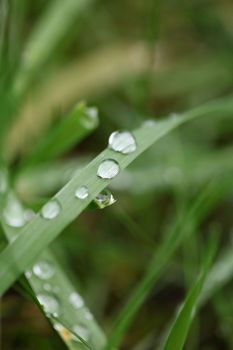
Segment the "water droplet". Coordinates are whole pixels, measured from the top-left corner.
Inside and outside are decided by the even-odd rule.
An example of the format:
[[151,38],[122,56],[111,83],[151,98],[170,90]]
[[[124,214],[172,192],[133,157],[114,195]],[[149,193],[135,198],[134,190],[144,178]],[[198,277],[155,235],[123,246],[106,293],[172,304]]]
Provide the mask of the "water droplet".
[[118,152],[125,154],[129,154],[135,151],[136,149],[136,142],[134,137],[131,132],[125,131],[118,131],[111,134],[109,140],[109,148],[110,148],[115,151]]
[[41,261],[35,264],[33,268],[33,273],[39,278],[45,280],[50,279],[54,274],[54,268],[49,262],[44,260],[45,261]]
[[169,117],[169,119],[175,122],[176,120],[177,122],[178,116],[179,115],[175,112],[171,112],[173,113],[170,113],[168,117]]
[[32,209],[26,209],[24,212],[24,217],[27,222],[29,222],[34,218],[36,214],[35,213]]
[[78,188],[75,193],[75,197],[82,200],[88,198],[89,194],[88,188],[86,186],[82,186]]
[[56,200],[51,200],[50,202],[46,203],[43,207],[41,211],[43,218],[48,219],[52,219],[56,218],[59,214],[61,209],[59,202]]
[[12,227],[19,228],[24,226],[26,222],[24,215],[24,210],[19,202],[11,195],[9,195],[7,199],[6,206],[3,212],[3,214],[5,221],[8,225]]
[[84,311],[84,316],[86,319],[87,320],[93,320],[93,316],[88,309],[85,308]]
[[76,325],[72,327],[72,331],[77,335],[87,342],[88,341],[90,337],[90,333],[88,329],[84,326],[82,325]]
[[52,290],[52,285],[48,284],[50,283],[46,283],[43,285],[43,289],[49,292],[53,291]]
[[30,279],[32,276],[32,272],[30,271],[26,271],[25,274],[26,278]]
[[96,204],[100,209],[104,209],[105,207],[110,206],[116,202],[116,201],[111,192],[107,189],[105,189],[100,193],[98,194],[94,200],[94,201]]
[[7,178],[7,174],[5,170],[0,170],[0,193],[2,193],[6,192],[8,183]]
[[153,127],[157,124],[156,120],[152,119],[147,119],[149,120],[145,120],[142,124],[142,127],[148,128]]
[[70,304],[76,309],[78,309],[82,307],[83,307],[84,303],[83,299],[81,297],[78,293],[74,292],[70,294],[69,299]]
[[112,159],[105,159],[107,160],[103,160],[99,166],[97,173],[97,174],[100,178],[107,179],[111,179],[118,175],[118,174],[120,171],[119,163]]
[[37,298],[39,302],[43,307],[44,311],[48,314],[53,314],[57,315],[59,314],[59,310],[60,306],[58,299],[54,296],[47,294],[39,294],[37,297]]
[[94,126],[98,124],[98,109],[94,107],[89,107],[85,109],[85,113],[82,117],[82,123],[85,128],[89,129],[93,129]]

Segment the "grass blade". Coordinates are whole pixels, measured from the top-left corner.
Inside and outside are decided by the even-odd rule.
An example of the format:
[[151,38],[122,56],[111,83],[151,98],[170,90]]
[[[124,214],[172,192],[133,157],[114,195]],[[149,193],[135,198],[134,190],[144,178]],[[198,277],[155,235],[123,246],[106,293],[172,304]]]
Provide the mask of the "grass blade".
[[106,347],[107,350],[116,348],[119,344],[139,308],[145,300],[154,284],[158,279],[168,263],[172,255],[183,240],[185,238],[187,238],[187,233],[193,232],[196,227],[207,213],[219,199],[223,195],[228,192],[229,185],[233,182],[230,180],[224,189],[217,186],[218,180],[211,184],[199,195],[191,206],[190,210],[176,224],[171,226],[171,230],[154,253],[151,263],[140,282],[134,290],[128,301],[121,311],[114,325],[113,330]]
[[98,126],[98,112],[96,108],[92,107],[86,107],[85,103],[78,103],[72,110],[69,114],[62,119],[58,126],[53,129],[44,139],[31,153],[28,159],[25,160],[22,166],[23,168],[28,166],[35,165],[42,162],[45,162],[59,156],[69,149],[77,143],[81,141],[89,134]]
[[[128,155],[123,155],[107,149],[98,156],[78,174],[74,176],[68,184],[55,195],[55,200],[58,201],[62,209],[59,215],[53,220],[44,220],[39,212],[34,219],[20,231],[20,235],[0,254],[0,264],[1,268],[0,275],[1,284],[0,289],[0,295],[2,295],[27,267],[34,262],[39,255],[59,234],[69,223],[73,221],[102,190],[107,187],[111,180],[104,180],[97,177],[97,170],[102,161],[111,158],[118,162],[121,170],[125,168],[135,159],[156,141],[184,123],[201,116],[233,110],[233,99],[224,99],[217,102],[210,103],[179,116],[163,120],[152,127],[142,127],[136,130],[134,134],[137,144],[137,148],[135,152]],[[74,194],[77,188],[85,184],[89,189],[90,196],[84,201],[79,201],[75,198]]]
[[196,282],[190,291],[173,324],[171,328],[167,339],[164,346],[163,345],[163,350],[182,350],[193,318],[197,307],[201,291],[207,275],[209,268],[214,256],[217,246],[217,242],[216,238],[211,241],[210,249],[208,248],[202,270]]
[[28,87],[32,79],[49,59],[59,43],[73,23],[78,13],[86,7],[90,1],[88,0],[54,0],[49,6],[47,11],[40,21],[32,34],[27,46],[25,49],[26,55],[25,55],[23,64],[16,78],[14,89],[17,96],[23,94]]
[[[59,303],[59,311],[56,317],[41,306],[43,312],[59,335],[70,350],[76,350],[80,349],[80,344],[78,330],[81,330],[81,335],[86,336],[85,343],[88,348],[102,349],[105,343],[105,336],[97,324],[92,315],[86,306],[80,294],[73,286],[69,279],[65,274],[57,260],[49,249],[46,249],[40,256],[37,261],[32,267],[27,269],[25,276],[34,293],[34,297],[38,305],[40,305],[40,300],[47,296],[52,296],[55,301]],[[25,210],[21,204],[11,192],[7,195],[5,208],[1,205],[2,219],[2,223],[5,234],[10,243],[18,234],[19,228],[13,228],[6,223],[4,216],[4,211],[7,206],[14,208],[18,208],[17,211],[22,218]],[[45,264],[50,267],[51,275],[49,278],[41,278],[35,272],[41,264]],[[75,308],[74,305],[71,301],[71,296],[75,296],[79,303]],[[12,212],[11,219],[15,215]]]

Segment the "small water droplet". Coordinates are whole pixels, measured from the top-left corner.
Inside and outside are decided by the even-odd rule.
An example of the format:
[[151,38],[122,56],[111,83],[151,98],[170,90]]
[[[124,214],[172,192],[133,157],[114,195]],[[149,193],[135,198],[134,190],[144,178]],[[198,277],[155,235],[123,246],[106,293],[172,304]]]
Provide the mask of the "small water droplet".
[[45,280],[50,279],[54,274],[54,267],[47,261],[43,260],[35,264],[33,268],[33,273],[39,278]]
[[168,117],[169,117],[169,119],[175,122],[178,118],[178,114],[175,112],[171,112],[173,113],[170,113]]
[[81,297],[78,293],[74,292],[70,294],[69,299],[70,304],[76,309],[78,309],[82,307],[83,307],[84,303],[83,299]]
[[26,278],[29,279],[32,277],[32,272],[30,271],[26,271],[25,274]]
[[86,319],[87,320],[93,320],[93,316],[89,310],[85,308],[84,311],[84,316]]
[[83,200],[87,198],[88,198],[89,194],[88,188],[86,186],[82,186],[78,188],[75,193],[75,197],[79,199]]
[[35,216],[36,215],[34,211],[33,210],[28,208],[28,210],[27,208],[24,212],[24,217],[27,222],[30,222]]
[[111,192],[107,189],[105,189],[100,193],[98,194],[94,200],[94,201],[96,204],[100,209],[104,209],[105,207],[110,206],[116,202],[116,201]]
[[60,305],[58,300],[56,297],[49,294],[39,294],[37,297],[37,298],[39,302],[42,306],[44,310],[47,314],[53,314],[57,316],[59,313]]
[[3,212],[3,214],[5,221],[8,225],[12,227],[19,228],[24,226],[26,222],[24,215],[24,210],[21,205],[22,204],[18,203],[12,195],[9,195],[7,199],[6,206]]
[[149,120],[145,120],[142,124],[142,127],[148,128],[153,127],[157,124],[156,120],[152,119],[147,119]]
[[119,152],[125,154],[129,154],[135,151],[136,149],[136,141],[132,133],[131,133],[127,131],[119,131],[112,133],[109,138],[109,148],[117,152]]
[[43,289],[49,292],[53,291],[52,290],[52,285],[48,284],[50,283],[46,283],[43,285]]
[[98,109],[94,107],[89,107],[85,109],[85,113],[82,117],[82,123],[84,127],[88,129],[92,129],[96,124],[97,126],[98,120]]
[[107,179],[111,179],[118,175],[118,174],[120,171],[119,163],[112,159],[105,159],[107,160],[103,160],[99,166],[97,173],[97,174],[100,178]]
[[85,326],[81,325],[75,325],[72,327],[72,331],[77,335],[87,342],[88,341],[90,337],[90,333],[88,329]]
[[50,202],[46,203],[43,207],[41,211],[42,217],[46,219],[52,219],[56,218],[59,214],[61,209],[59,202],[56,200],[51,200]]

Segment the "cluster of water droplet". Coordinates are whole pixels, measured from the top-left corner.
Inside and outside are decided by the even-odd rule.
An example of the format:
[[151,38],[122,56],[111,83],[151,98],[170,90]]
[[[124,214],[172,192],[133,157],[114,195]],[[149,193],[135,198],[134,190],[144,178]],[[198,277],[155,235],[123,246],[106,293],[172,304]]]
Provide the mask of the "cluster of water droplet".
[[[52,279],[55,274],[55,270],[53,265],[50,261],[46,260],[40,260],[33,266],[31,271],[26,271],[26,276],[31,282],[33,277],[41,281],[41,292],[37,296],[38,301],[47,315],[53,322],[55,328],[63,339],[68,340],[80,341],[80,338],[86,341],[88,341],[90,337],[90,333],[87,327],[82,323],[74,325],[71,330],[70,330],[59,323],[58,318],[62,312],[62,303],[59,297],[60,288],[53,283]],[[68,302],[74,310],[80,310],[80,311],[84,321],[92,320],[93,316],[85,306],[84,302],[81,296],[76,292],[71,292],[68,297]],[[57,321],[53,321],[54,319]]]

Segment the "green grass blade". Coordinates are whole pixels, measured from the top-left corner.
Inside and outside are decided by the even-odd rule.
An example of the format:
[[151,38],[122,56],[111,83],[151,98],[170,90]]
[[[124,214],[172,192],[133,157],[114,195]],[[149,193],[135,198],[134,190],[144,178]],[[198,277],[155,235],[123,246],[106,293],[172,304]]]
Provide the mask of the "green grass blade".
[[[72,222],[103,189],[108,186],[111,180],[104,180],[97,177],[97,170],[101,162],[106,159],[112,158],[118,162],[121,170],[125,168],[135,159],[155,142],[182,124],[195,118],[215,113],[219,113],[233,110],[233,99],[224,99],[217,102],[207,104],[175,118],[166,119],[149,128],[147,127],[142,127],[134,131],[134,135],[137,143],[137,148],[135,152],[128,155],[123,155],[107,149],[98,156],[78,174],[73,177],[70,182],[57,193],[54,198],[60,203],[61,211],[59,215],[53,220],[44,220],[39,212],[34,219],[20,231],[20,235],[0,254],[0,265],[1,266],[0,277],[1,282],[0,289],[1,296],[19,276],[58,235],[68,224]],[[77,188],[84,185],[89,188],[90,195],[86,201],[79,201],[75,198],[74,194]]]
[[50,160],[62,154],[73,146],[77,143],[81,141],[93,131],[98,125],[98,112],[96,108],[92,107],[86,107],[85,103],[78,103],[72,110],[68,115],[63,118],[57,127],[50,131],[48,135],[44,137],[44,139],[31,153],[28,159],[25,160],[22,167],[26,167]]
[[205,283],[204,286],[201,297],[201,304],[203,304],[215,293],[219,290],[225,285],[232,280],[233,276],[233,251],[232,247],[229,247],[223,252],[219,258],[215,263],[209,273]]
[[90,0],[53,0],[49,6],[46,12],[42,17],[30,38],[25,50],[26,53],[24,57],[22,66],[16,78],[15,85],[15,92],[17,96],[25,92],[31,80],[38,72],[48,60],[62,39],[74,22],[80,12],[89,4]]
[[[43,305],[41,306],[42,310],[54,328],[70,350],[76,350],[80,349],[80,342],[75,331],[81,328],[82,332],[85,332],[87,337],[86,342],[89,348],[102,349],[105,343],[105,336],[97,324],[92,315],[86,306],[79,292],[75,289],[51,251],[47,248],[39,257],[37,261],[32,267],[27,269],[25,276],[34,293],[34,297],[38,305],[40,305],[40,301],[36,298],[41,295],[50,296],[54,297],[59,304],[59,312],[56,317],[44,310]],[[5,234],[10,243],[18,234],[19,228],[13,228],[6,223],[4,216],[4,207],[2,204],[1,209],[1,219]],[[25,209],[13,194],[9,193],[6,197],[6,206],[10,206],[16,208],[19,215],[23,217]],[[34,273],[36,265],[42,263],[49,264],[52,274],[49,278],[39,278],[37,274]],[[77,308],[74,307],[70,301],[70,296],[74,294],[81,298],[81,306]]]
[[165,344],[162,349],[165,350],[179,350],[183,349],[186,338],[199,301],[200,294],[212,261],[216,250],[217,245],[217,241],[215,237],[211,243],[210,247],[207,252],[205,260],[199,277],[185,300],[183,305],[180,310],[169,332],[168,338],[165,342]]
[[172,255],[183,240],[189,233],[193,231],[217,201],[228,192],[229,187],[233,184],[231,178],[223,189],[223,186],[218,186],[219,180],[216,180],[212,183],[195,199],[188,212],[178,221],[174,224],[171,225],[171,228],[167,235],[153,255],[152,261],[138,285],[137,285],[128,301],[121,311],[117,318],[113,328],[113,331],[108,341],[106,348],[107,350],[116,348],[119,344],[139,308],[145,300],[154,284],[158,279],[168,263]]

